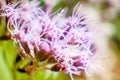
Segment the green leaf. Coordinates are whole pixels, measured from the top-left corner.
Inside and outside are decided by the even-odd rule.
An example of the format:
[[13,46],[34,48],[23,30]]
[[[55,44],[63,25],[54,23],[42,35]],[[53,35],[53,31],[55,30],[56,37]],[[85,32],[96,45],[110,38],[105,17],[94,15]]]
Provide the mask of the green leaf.
[[33,76],[33,80],[71,80],[69,76],[70,75],[65,74],[61,72],[55,72],[50,70],[46,70],[44,71],[37,71]]
[[33,78],[33,80],[48,80],[46,79],[45,78],[45,72],[43,71],[36,71],[36,73],[32,76]]
[[4,35],[6,27],[6,23],[5,18],[1,17],[0,30],[0,37]]
[[1,47],[1,43],[0,46],[0,80],[13,80],[13,77],[12,72],[8,66],[5,59],[4,58],[3,51]]
[[17,46],[16,48],[12,40],[8,40],[6,41],[2,41],[2,46],[4,53],[4,54],[6,61],[7,62],[9,67],[14,68],[14,65],[18,51]]
[[30,76],[26,73],[24,73],[16,71],[16,79],[14,80],[31,80]]
[[71,80],[70,76],[67,74],[65,74],[61,72],[60,71],[54,80]]

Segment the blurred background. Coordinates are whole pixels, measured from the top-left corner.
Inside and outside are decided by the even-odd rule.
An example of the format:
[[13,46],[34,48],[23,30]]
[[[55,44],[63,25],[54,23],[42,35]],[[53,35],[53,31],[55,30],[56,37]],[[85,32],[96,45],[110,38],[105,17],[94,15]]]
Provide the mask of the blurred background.
[[[66,16],[68,16],[72,14],[72,11],[75,5],[79,2],[79,3],[84,5],[83,8],[85,9],[82,9],[86,12],[88,11],[90,13],[85,13],[87,14],[90,19],[92,19],[91,23],[93,23],[94,28],[98,31],[102,30],[104,37],[102,38],[106,38],[108,41],[109,42],[103,44],[107,44],[109,47],[109,49],[113,51],[112,54],[115,55],[116,59],[114,66],[115,67],[111,70],[112,74],[112,78],[108,80],[120,80],[120,0],[39,0],[40,2],[40,6],[42,6],[42,8],[48,10],[52,10],[51,14],[61,8],[65,8],[66,10]],[[37,69],[32,67],[34,66],[28,66],[31,65],[31,60],[29,59],[22,59],[19,54],[20,52],[17,47],[14,43],[13,40],[10,39],[10,34],[7,29],[6,27],[8,19],[8,18],[0,16],[0,75],[0,80],[70,80],[70,79],[69,75],[64,74],[61,72],[54,71],[50,70],[44,71],[42,69],[40,70],[35,70]],[[2,8],[5,4],[11,3],[18,0],[0,0],[0,6],[1,10]],[[87,79],[83,76],[78,77],[80,78],[75,78],[75,80],[85,80]],[[1,16],[2,12],[0,12],[0,14]],[[98,25],[99,27],[99,28],[97,27]],[[97,28],[97,29],[95,28],[96,26]],[[95,80],[97,80],[96,78]],[[101,80],[100,78],[99,80]]]

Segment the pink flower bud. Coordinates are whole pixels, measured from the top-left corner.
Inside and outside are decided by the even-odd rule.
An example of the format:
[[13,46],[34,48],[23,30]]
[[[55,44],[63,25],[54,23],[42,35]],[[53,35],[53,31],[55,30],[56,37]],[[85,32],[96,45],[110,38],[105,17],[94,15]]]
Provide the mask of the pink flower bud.
[[44,51],[46,54],[50,53],[51,50],[49,44],[47,42],[41,41],[40,47],[39,45],[40,50]]

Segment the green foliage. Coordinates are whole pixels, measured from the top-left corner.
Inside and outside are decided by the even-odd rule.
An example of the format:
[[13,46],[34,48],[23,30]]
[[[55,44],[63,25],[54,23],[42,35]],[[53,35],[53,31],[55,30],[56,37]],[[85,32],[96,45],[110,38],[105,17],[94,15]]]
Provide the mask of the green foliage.
[[7,41],[2,41],[1,44],[3,51],[4,55],[3,53],[5,60],[6,58],[6,62],[7,62],[9,67],[14,68],[14,65],[18,51],[18,50],[13,43],[13,41],[9,40]]
[[26,73],[24,73],[17,71],[16,70],[15,76],[16,74],[16,79],[13,80],[33,80],[29,77],[31,76]]
[[112,20],[113,25],[114,23],[115,28],[116,32],[115,30],[116,34],[115,35],[119,40],[120,42],[120,10],[119,13],[118,13],[116,18]]
[[16,57],[17,53],[17,50],[14,46],[12,41],[0,41],[0,79],[3,80],[13,80],[14,78],[13,79],[14,74],[13,76],[13,70]]
[[55,72],[48,70],[44,71],[38,71],[34,74],[33,78],[35,78],[32,80],[70,80],[70,77],[69,76],[64,74],[61,72]]
[[0,37],[4,35],[6,27],[5,22],[5,18],[2,18],[0,25]]
[[12,72],[8,66],[8,64],[7,64],[3,54],[3,52],[1,48],[1,45],[0,48],[0,79],[3,80],[13,80],[13,77]]

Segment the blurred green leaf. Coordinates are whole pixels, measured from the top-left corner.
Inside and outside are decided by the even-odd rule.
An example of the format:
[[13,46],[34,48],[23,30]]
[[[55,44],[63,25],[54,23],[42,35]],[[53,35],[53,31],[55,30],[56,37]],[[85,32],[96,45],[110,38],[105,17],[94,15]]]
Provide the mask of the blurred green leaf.
[[33,78],[35,78],[32,80],[70,80],[70,79],[69,75],[65,74],[64,74],[61,72],[54,72],[50,70],[45,70],[47,71],[38,71],[34,74]]
[[116,33],[115,36],[116,37],[119,39],[120,42],[120,12],[119,10],[117,17],[111,21],[114,25],[115,27],[116,32],[115,30]]
[[59,1],[55,6],[52,11],[53,13],[60,9],[60,8],[64,8],[65,7],[65,3],[64,5],[63,1]]
[[[68,74],[65,74],[61,72],[60,71],[54,80],[71,80]],[[54,73],[54,75],[55,75],[55,74]]]
[[24,73],[16,71],[16,79],[14,80],[32,80],[28,74],[26,73]]
[[0,37],[4,35],[6,27],[6,23],[5,18],[2,17],[1,19],[0,28]]
[[9,67],[14,68],[14,65],[18,51],[17,47],[14,46],[16,45],[14,45],[12,40],[8,40],[6,41],[2,41],[2,50],[3,48],[5,58],[7,63]]
[[2,47],[0,43],[0,80],[13,80],[13,77],[12,72],[8,66],[4,57]]
[[36,71],[36,72],[33,76],[33,80],[48,80],[46,79],[45,78],[45,72],[43,71]]

